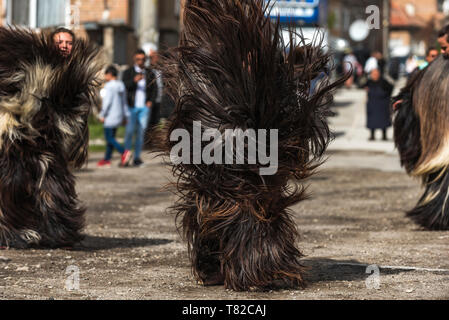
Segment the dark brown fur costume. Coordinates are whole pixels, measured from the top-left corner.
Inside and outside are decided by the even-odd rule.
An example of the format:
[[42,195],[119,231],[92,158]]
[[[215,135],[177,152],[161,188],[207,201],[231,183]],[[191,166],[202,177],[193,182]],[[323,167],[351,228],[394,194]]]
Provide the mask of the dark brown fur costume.
[[326,119],[329,104],[332,99],[331,91],[346,79],[331,84],[324,80],[313,95],[309,94],[311,80],[323,70],[329,61],[329,56],[323,53],[320,46],[305,46],[301,43],[286,56],[278,22],[273,24],[265,15],[266,8],[263,0],[223,0],[217,1],[193,0],[188,2],[185,9],[184,26],[179,47],[173,50],[169,58],[163,60],[161,67],[171,95],[176,102],[176,108],[158,137],[160,151],[168,155],[176,142],[170,142],[170,134],[181,127],[191,133],[193,121],[201,121],[203,129],[218,129],[223,136],[226,129],[279,129],[279,165],[277,173],[271,176],[260,176],[261,165],[180,164],[172,166],[180,199],[172,209],[182,221],[180,227],[187,241],[194,275],[202,284],[209,285],[223,283],[226,288],[237,290],[264,289],[275,285],[304,286],[304,267],[300,264],[301,252],[295,247],[298,234],[289,207],[306,198],[304,187],[296,184],[311,175],[329,142],[330,135]]
[[412,78],[398,96],[394,98],[393,102],[404,100],[395,112],[394,117],[395,143],[399,151],[401,162],[408,174],[421,179],[425,190],[415,207],[406,215],[425,228],[433,230],[449,230],[449,224],[449,104],[447,98],[449,94],[449,61],[440,56],[425,69],[421,71]]
[[72,53],[68,58],[62,57],[50,38],[25,29],[0,27],[0,225],[0,246],[24,247],[35,245],[53,247],[70,246],[82,239],[80,232],[84,225],[84,209],[79,202],[75,188],[75,179],[70,169],[81,167],[86,162],[88,143],[88,130],[87,121],[98,84],[97,77],[100,67],[96,60],[98,50],[84,41],[80,40],[75,41]]

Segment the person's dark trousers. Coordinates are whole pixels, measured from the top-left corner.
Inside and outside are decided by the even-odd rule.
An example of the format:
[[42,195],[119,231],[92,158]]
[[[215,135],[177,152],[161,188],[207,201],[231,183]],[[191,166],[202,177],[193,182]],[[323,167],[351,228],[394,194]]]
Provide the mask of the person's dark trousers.
[[153,127],[154,127],[160,122],[161,114],[161,103],[154,103],[151,109],[151,114],[145,135],[145,149],[151,149],[151,135]]
[[106,139],[107,144],[105,158],[104,160],[109,161],[112,159],[112,155],[115,148],[122,155],[125,151],[124,147],[118,143],[116,139],[115,139],[117,131],[117,128],[104,128],[105,139]]
[[[386,141],[387,139],[387,130],[388,129],[384,128],[380,130],[382,130],[382,140]],[[374,139],[375,141],[375,129],[371,129],[371,136],[369,140],[373,141]]]
[[384,128],[382,130],[382,140],[386,141],[387,139],[387,130],[388,129]]
[[151,109],[151,117],[149,125],[149,129],[150,128],[158,124],[160,120],[160,115],[161,103],[155,103],[153,107]]

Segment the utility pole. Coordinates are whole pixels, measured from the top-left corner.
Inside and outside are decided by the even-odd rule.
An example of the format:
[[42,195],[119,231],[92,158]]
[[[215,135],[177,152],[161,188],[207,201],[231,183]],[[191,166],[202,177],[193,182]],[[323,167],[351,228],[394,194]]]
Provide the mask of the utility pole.
[[134,2],[136,3],[135,12],[136,18],[139,20],[136,26],[139,40],[139,47],[145,46],[149,43],[158,44],[159,40],[158,22],[158,11],[159,1],[155,0],[141,0]]
[[383,47],[382,49],[384,58],[387,59],[389,58],[389,45],[388,47],[389,40],[389,36],[390,14],[390,0],[381,0],[383,1],[382,6],[382,33]]

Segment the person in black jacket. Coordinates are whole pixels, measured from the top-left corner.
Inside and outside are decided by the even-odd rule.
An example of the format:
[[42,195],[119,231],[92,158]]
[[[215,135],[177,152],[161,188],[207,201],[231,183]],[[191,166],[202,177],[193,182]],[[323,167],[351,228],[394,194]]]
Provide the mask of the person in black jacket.
[[144,143],[145,132],[148,125],[151,109],[157,96],[157,86],[155,81],[154,73],[149,70],[145,67],[146,57],[145,52],[140,49],[134,54],[134,66],[126,70],[123,75],[122,79],[127,90],[127,102],[129,107],[130,115],[126,130],[125,145],[125,150],[132,150],[133,140],[135,134],[134,165],[139,166],[144,164],[140,157]]

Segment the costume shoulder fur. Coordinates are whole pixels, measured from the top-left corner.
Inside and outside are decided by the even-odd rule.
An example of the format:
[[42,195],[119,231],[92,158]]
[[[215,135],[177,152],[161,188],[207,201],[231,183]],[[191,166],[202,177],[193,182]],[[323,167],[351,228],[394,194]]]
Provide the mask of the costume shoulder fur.
[[449,230],[449,224],[449,104],[445,98],[449,92],[449,60],[441,56],[414,77],[393,101],[401,101],[399,108],[395,112],[394,122],[395,136],[395,142],[399,152],[402,164],[410,175],[421,178],[426,190],[415,207],[406,214],[420,225],[428,229],[437,230]]
[[75,181],[71,169],[80,167],[86,162],[88,146],[88,117],[95,99],[98,83],[97,79],[101,66],[97,61],[98,50],[83,40],[75,41],[72,54],[64,59],[49,37],[25,29],[0,27],[0,116],[0,245],[24,247],[32,244],[51,247],[62,246],[69,246],[81,239],[80,231],[84,224],[84,208],[80,205],[75,189]]

